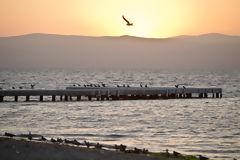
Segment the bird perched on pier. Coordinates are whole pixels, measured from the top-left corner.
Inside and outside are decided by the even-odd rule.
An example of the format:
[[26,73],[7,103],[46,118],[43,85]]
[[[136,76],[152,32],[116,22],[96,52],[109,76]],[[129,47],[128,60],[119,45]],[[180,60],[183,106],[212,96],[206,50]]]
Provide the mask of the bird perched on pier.
[[124,20],[125,21],[128,23],[125,25],[129,26],[132,26],[133,24],[134,23],[130,23],[123,15],[122,17]]
[[186,89],[185,85],[184,87],[183,85],[183,89]]
[[140,83],[140,87],[143,87],[142,84],[143,83]]
[[147,88],[148,87],[146,83],[145,88]]
[[34,89],[35,85],[36,84],[31,84],[31,89]]
[[175,85],[176,88],[180,87],[178,86],[180,85]]
[[19,89],[23,89],[24,88],[20,86]]
[[117,87],[120,87],[118,84]]
[[130,85],[127,85],[127,87],[130,87]]
[[15,89],[15,87],[12,87],[12,89]]

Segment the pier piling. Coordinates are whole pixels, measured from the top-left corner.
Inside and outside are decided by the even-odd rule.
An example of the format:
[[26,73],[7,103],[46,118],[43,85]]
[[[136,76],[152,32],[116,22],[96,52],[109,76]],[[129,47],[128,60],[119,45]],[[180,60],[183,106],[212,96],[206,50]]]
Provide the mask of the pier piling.
[[4,96],[0,96],[0,102],[3,102]]
[[26,96],[26,101],[27,103],[30,99],[30,96]]
[[81,96],[77,96],[77,101],[81,101]]
[[18,100],[18,96],[14,96],[14,101],[17,102]]
[[52,95],[52,101],[56,101],[56,96],[54,95]]
[[43,96],[41,94],[40,96],[40,102],[44,101],[43,100]]

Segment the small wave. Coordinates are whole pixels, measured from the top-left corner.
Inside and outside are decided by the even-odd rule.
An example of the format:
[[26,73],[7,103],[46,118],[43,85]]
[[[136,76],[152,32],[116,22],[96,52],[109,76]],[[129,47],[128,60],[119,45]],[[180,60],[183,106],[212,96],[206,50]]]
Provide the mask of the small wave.
[[191,152],[206,153],[226,153],[224,154],[229,153],[227,154],[232,153],[240,153],[240,150],[184,150],[187,152]]
[[93,134],[46,134],[44,135],[51,136],[55,136],[70,137],[78,137],[76,136],[83,137],[105,137],[116,138],[129,137],[125,135],[112,134],[108,135]]
[[24,104],[21,104],[21,106],[37,106],[39,104],[35,103],[28,103]]

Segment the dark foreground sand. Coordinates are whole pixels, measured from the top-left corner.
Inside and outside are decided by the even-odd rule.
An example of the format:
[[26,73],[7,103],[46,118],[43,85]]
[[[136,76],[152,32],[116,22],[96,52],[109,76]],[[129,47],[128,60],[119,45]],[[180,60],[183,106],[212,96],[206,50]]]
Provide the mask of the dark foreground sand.
[[[51,160],[55,159],[62,160],[169,160],[173,158],[168,158],[152,156],[141,154],[132,154],[106,150],[100,149],[91,149],[87,148],[77,147],[66,145],[55,144],[24,140],[1,137],[0,138],[0,159],[3,160]],[[173,159],[176,160],[178,159]]]

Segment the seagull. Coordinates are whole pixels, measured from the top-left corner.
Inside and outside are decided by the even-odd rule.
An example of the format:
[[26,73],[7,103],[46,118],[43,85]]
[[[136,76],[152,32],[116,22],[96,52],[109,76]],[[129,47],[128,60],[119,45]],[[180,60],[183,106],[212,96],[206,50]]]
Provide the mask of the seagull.
[[123,15],[122,18],[128,23],[125,25],[130,26],[134,25],[132,24],[134,23],[130,23]]
[[32,140],[32,135],[30,131],[27,137],[29,140]]
[[31,84],[31,89],[34,89],[35,84]]

